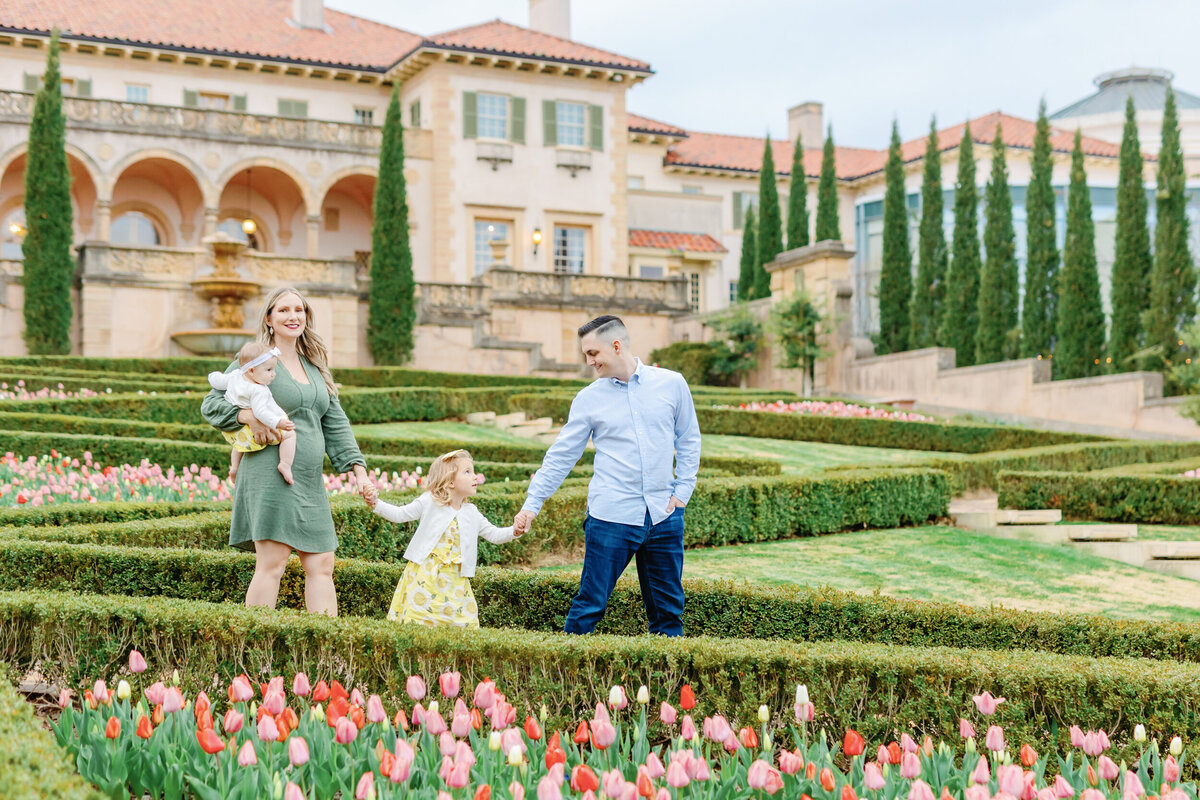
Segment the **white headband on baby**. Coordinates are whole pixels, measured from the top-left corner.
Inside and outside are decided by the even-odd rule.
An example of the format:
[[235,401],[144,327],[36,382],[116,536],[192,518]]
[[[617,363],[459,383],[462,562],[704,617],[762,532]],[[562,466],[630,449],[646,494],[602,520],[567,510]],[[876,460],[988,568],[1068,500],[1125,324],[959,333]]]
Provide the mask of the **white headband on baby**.
[[239,371],[244,374],[253,368],[269,360],[280,356],[280,351],[276,346],[260,355],[245,365],[241,366]]

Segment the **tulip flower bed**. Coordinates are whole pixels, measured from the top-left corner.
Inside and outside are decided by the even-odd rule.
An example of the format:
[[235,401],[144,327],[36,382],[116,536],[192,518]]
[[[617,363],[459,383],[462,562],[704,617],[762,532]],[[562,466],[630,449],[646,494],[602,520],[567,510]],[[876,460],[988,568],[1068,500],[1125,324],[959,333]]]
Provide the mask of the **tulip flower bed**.
[[[957,740],[936,743],[928,735],[920,745],[906,732],[889,741],[870,742],[852,727],[831,741],[813,725],[818,713],[805,684],[797,685],[791,709],[759,706],[755,721],[739,726],[719,713],[701,717],[691,684],[654,693],[640,685],[632,703],[624,685],[615,685],[570,729],[550,731],[546,706],[510,701],[495,682],[485,678],[468,690],[459,671],[444,671],[437,677],[437,697],[420,674],[406,677],[404,700],[387,706],[377,693],[367,697],[333,679],[312,684],[305,672],[255,683],[241,673],[214,702],[203,690],[189,698],[177,684],[155,681],[137,693],[124,677],[112,689],[102,679],[84,689],[77,709],[69,689],[60,694],[61,717],[52,725],[57,742],[74,760],[82,776],[112,796],[195,797],[204,800],[274,796],[295,800],[463,797],[562,800],[564,795],[619,800],[735,799],[770,796],[928,800],[936,798],[1040,800],[1140,798],[1150,789],[1162,800],[1195,800],[1195,785],[1182,782],[1183,741],[1175,736],[1164,754],[1155,742],[1147,746],[1144,725],[1133,731],[1140,755],[1130,768],[1105,755],[1111,746],[1105,731],[1071,727],[1068,752],[1040,754],[1029,744],[1007,739],[1004,727],[990,723],[981,737],[968,717],[959,718]],[[967,714],[983,727],[1006,700],[983,691]],[[128,655],[128,673],[137,684],[145,685],[146,660],[136,649]],[[778,732],[769,723],[784,716],[795,721]]]
[[863,406],[838,400],[829,401],[819,400],[806,400],[794,402],[777,401],[773,402],[757,402],[741,403],[735,406],[715,404],[714,408],[722,409],[735,408],[742,410],[785,414],[812,415],[845,418],[862,418],[917,422],[935,422],[935,418],[914,412],[896,411],[878,407]]
[[37,389],[29,389],[25,384],[25,380],[19,380],[10,386],[9,382],[0,382],[0,401],[28,401],[33,400],[78,398],[98,396],[99,393],[85,388],[78,391],[67,391],[61,382],[54,388],[44,386]]

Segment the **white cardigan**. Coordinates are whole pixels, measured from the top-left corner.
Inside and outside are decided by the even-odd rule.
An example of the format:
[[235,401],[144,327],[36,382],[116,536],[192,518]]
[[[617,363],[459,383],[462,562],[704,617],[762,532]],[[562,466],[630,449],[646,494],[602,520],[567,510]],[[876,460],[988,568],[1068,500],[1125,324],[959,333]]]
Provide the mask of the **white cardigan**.
[[474,576],[477,558],[477,544],[479,535],[496,545],[514,541],[513,526],[499,528],[491,524],[473,504],[464,502],[460,509],[435,502],[429,492],[424,492],[415,500],[403,506],[395,506],[379,499],[374,509],[374,513],[392,522],[399,523],[421,520],[404,554],[404,558],[415,563],[423,563],[435,548],[453,519],[458,518],[462,560],[461,575],[468,578]]

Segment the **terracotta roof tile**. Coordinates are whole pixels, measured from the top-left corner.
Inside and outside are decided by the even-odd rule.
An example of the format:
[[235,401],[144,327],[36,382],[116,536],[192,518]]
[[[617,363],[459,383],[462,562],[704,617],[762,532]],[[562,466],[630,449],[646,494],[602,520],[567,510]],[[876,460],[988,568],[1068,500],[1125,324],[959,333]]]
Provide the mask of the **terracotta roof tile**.
[[45,32],[56,26],[76,36],[222,53],[371,68],[380,72],[421,43],[420,35],[327,8],[323,14],[328,31],[299,28],[291,24],[292,0],[159,0],[140,2],[127,0],[0,0],[0,28]]
[[640,115],[627,113],[627,130],[633,131],[674,136],[682,138],[689,135],[684,129]]
[[[997,111],[970,121],[972,141],[982,144],[989,144],[994,140],[997,126],[1001,126],[1005,146],[1032,150],[1037,122]],[[1083,151],[1086,155],[1119,158],[1120,145],[1083,135],[1082,140]],[[1050,144],[1054,151],[1068,153],[1073,150],[1074,130],[1051,126]],[[960,146],[965,124],[960,124],[938,131],[939,149],[945,151]],[[925,152],[927,135],[902,144],[902,158],[907,161],[923,157]]]
[[727,253],[727,249],[719,242],[708,234],[672,232],[641,229],[629,229],[629,247],[635,247],[681,251],[716,253]]
[[645,72],[651,71],[648,63],[541,32],[515,25],[497,19],[489,22],[456,29],[430,37],[424,43],[440,46],[535,57],[558,61],[622,68]]

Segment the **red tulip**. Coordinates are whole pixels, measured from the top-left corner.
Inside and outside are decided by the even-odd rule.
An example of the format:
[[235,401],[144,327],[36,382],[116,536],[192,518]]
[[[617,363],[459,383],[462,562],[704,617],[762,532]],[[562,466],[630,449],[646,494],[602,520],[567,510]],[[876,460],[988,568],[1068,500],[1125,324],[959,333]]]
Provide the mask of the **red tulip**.
[[865,747],[865,742],[862,736],[855,730],[851,728],[846,730],[843,743],[843,752],[848,756],[854,757],[863,754]]
[[151,721],[156,726],[161,724],[165,717],[163,706],[160,702],[154,708],[151,715]]
[[211,703],[205,692],[201,691],[196,698],[193,709],[197,719],[199,719],[200,715],[211,708]]
[[349,699],[349,694],[345,688],[341,685],[339,681],[334,680],[329,689],[330,697],[333,698],[340,698],[339,697],[348,701]]
[[685,711],[689,711],[695,707],[696,701],[692,687],[688,684],[684,684],[680,692],[680,708]]
[[843,785],[841,793],[841,800],[858,800],[858,797],[853,787],[848,783]]
[[889,763],[893,765],[899,765],[901,762],[903,754],[899,744],[893,741],[888,745]]
[[365,715],[363,709],[356,705],[351,706],[347,715],[360,731],[365,726],[366,722]]
[[573,742],[579,745],[586,744],[589,740],[588,726],[586,721],[581,721],[573,737]]
[[738,733],[738,740],[742,745],[748,749],[754,749],[758,747],[759,743],[756,732],[750,727],[747,726],[740,729]]
[[1024,744],[1020,749],[1019,754],[1021,763],[1026,767],[1032,767],[1038,760],[1038,753],[1028,744]]
[[829,767],[825,767],[820,770],[820,775],[819,782],[823,789],[828,792],[832,792],[836,785],[834,777],[830,768]]
[[330,689],[324,680],[320,680],[312,690],[312,700],[316,703],[323,703],[330,697]]
[[524,731],[527,737],[533,741],[537,741],[541,739],[543,734],[541,729],[536,719],[532,716],[527,716],[524,726]]
[[810,761],[805,765],[805,779],[811,780],[815,778],[817,774],[816,766],[814,762]]
[[490,800],[491,796],[491,786],[487,784],[483,784],[476,789],[473,800]]
[[212,755],[219,753],[225,749],[225,743],[215,733],[210,727],[206,729],[197,729],[196,734],[198,742],[205,753]]
[[136,734],[139,738],[148,739],[152,735],[153,727],[149,718],[143,714],[140,717],[136,729]]
[[119,737],[121,730],[121,722],[117,717],[111,716],[108,721],[105,730],[105,736],[109,739],[115,739]]
[[335,727],[338,720],[346,715],[349,711],[349,702],[344,698],[331,699],[328,705],[326,712],[326,722],[331,727]]
[[599,780],[594,771],[585,764],[576,766],[572,771],[570,784],[572,789],[577,792],[598,791],[599,787]]
[[637,794],[648,799],[654,797],[654,790],[652,782],[648,775],[643,769],[639,769],[636,782],[637,790]]
[[213,729],[213,720],[211,714],[208,710],[204,710],[196,717],[196,729],[198,730]]
[[547,771],[556,763],[565,765],[566,755],[561,745],[560,733],[556,731],[550,740],[545,751],[544,759]]
[[470,712],[470,718],[471,726],[474,730],[479,731],[482,725],[482,714],[478,708],[473,708]]

